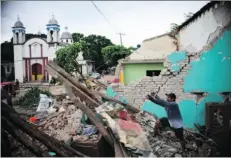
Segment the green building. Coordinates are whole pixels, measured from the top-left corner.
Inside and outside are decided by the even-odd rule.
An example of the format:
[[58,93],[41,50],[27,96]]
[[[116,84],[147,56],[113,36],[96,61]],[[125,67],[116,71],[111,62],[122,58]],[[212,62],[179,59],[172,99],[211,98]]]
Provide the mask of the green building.
[[145,76],[154,76],[152,75],[158,76],[163,68],[164,67],[163,64],[164,60],[138,60],[134,61],[134,60],[132,61],[123,61],[122,66],[123,64],[123,74],[124,82],[125,86],[127,84],[143,78]]

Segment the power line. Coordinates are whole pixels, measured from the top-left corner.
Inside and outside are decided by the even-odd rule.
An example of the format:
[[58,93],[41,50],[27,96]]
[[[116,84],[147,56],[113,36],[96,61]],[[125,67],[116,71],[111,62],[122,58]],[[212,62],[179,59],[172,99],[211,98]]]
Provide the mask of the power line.
[[92,0],[91,2],[98,11],[104,18],[111,26],[111,23],[110,22],[102,12]]
[[[92,0],[91,2],[98,11],[104,18],[109,24],[110,26],[111,24],[111,28],[112,26],[114,30],[114,28],[111,23],[102,12]],[[123,33],[116,33],[120,35],[120,41],[122,47],[122,35],[126,35]]]

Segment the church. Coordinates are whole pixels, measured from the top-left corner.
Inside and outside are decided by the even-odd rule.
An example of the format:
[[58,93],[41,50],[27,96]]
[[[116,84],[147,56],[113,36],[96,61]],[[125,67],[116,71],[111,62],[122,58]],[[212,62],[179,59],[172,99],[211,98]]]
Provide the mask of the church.
[[51,77],[45,69],[45,67],[49,60],[53,60],[56,56],[55,57],[55,52],[59,49],[67,45],[72,43],[72,36],[67,27],[65,27],[65,31],[60,35],[60,26],[57,21],[53,15],[46,26],[47,35],[46,39],[38,37],[33,38],[26,40],[26,29],[23,24],[18,17],[18,19],[12,28],[13,36],[14,57],[14,61],[15,79],[17,79],[21,82],[42,81],[40,80],[46,81],[50,81]]

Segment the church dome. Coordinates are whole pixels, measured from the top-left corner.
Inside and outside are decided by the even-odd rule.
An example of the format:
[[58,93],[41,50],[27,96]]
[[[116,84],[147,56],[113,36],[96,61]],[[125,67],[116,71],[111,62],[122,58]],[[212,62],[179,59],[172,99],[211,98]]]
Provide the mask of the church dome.
[[22,22],[20,20],[18,16],[18,20],[15,22],[14,27],[24,27]]
[[58,25],[58,21],[54,18],[54,15],[52,15],[52,19],[49,20],[48,24],[54,24]]
[[62,33],[61,38],[62,39],[72,39],[72,36],[70,32],[68,32],[68,28],[66,26],[65,28],[65,32]]

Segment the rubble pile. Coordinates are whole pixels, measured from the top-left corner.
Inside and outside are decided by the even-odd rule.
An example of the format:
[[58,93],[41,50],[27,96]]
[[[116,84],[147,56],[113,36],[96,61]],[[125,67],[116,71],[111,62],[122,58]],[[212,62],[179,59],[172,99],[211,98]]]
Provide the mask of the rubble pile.
[[154,138],[154,128],[156,119],[151,115],[149,113],[141,112],[137,114],[136,115],[136,121],[139,122],[143,129],[146,133],[151,146],[153,150],[153,154],[158,157],[174,157],[172,156],[179,157],[193,157],[200,156],[198,157],[218,156],[219,153],[215,150],[217,150],[215,146],[207,141],[207,142],[198,136],[196,136],[190,133],[186,132],[184,132],[184,136],[186,143],[186,151],[183,151],[181,147],[180,143],[175,136],[174,132],[170,130],[166,130],[162,131],[160,136],[155,136]]
[[69,99],[63,99],[64,100],[62,102],[58,102],[57,101],[55,106],[59,108],[60,109],[56,112],[47,117],[42,121],[41,121],[39,129],[40,130],[57,139],[61,141],[63,141],[67,143],[71,141],[86,140],[98,140],[98,135],[94,134],[90,135],[81,135],[83,132],[84,127],[88,127],[92,125],[83,125],[81,120],[82,120],[84,116],[86,120],[86,117],[81,110],[76,108]]

